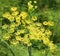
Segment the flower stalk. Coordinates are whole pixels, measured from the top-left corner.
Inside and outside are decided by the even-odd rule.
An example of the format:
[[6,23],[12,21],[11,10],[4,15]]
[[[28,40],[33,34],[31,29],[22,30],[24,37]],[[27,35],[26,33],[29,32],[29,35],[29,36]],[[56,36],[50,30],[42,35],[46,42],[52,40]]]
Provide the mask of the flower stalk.
[[29,56],[33,56],[32,53],[32,47],[30,46],[29,45],[28,50]]

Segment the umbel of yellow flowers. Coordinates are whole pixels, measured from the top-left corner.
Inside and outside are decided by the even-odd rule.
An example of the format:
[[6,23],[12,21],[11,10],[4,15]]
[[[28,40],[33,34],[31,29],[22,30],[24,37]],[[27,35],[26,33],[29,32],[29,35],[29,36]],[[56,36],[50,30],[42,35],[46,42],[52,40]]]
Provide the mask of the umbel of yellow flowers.
[[[28,17],[31,16],[28,14],[28,11],[32,10],[32,9],[37,9],[31,4],[31,1],[30,2],[28,2],[28,11],[26,12],[26,11],[22,11],[20,12],[17,10],[17,7],[11,7],[11,9],[10,9],[11,13],[7,12],[3,14],[3,21],[5,19],[9,21],[8,23],[10,22],[10,24],[3,23],[2,28],[3,29],[3,39],[7,41],[10,41],[10,43],[16,45],[16,44],[23,43],[24,45],[31,46],[33,45],[31,41],[35,40],[35,41],[39,41],[42,42],[42,40],[44,45],[48,46],[51,52],[54,52],[55,51],[55,46],[52,41],[49,40],[50,36],[52,35],[52,32],[49,29],[45,29],[44,25],[47,25],[47,26],[54,26],[54,22],[51,21],[45,21],[41,23],[40,22],[37,22],[38,19],[37,16],[34,15],[33,14],[31,18]],[[36,3],[36,1],[34,3]],[[36,22],[35,22],[36,21]]]

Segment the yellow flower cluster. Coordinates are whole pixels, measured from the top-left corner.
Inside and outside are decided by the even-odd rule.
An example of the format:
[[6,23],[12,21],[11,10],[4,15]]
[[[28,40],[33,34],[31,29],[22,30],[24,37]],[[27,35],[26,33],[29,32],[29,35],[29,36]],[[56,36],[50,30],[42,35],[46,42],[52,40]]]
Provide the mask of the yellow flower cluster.
[[54,22],[52,21],[44,21],[43,24],[46,25],[50,26],[54,26]]
[[23,19],[24,19],[29,15],[25,12],[21,12],[20,15],[22,18]]
[[3,17],[4,17],[9,20],[12,21],[14,21],[14,17],[9,14],[11,13],[7,12],[4,14],[3,13]]
[[[45,27],[43,25],[44,24],[45,25],[53,26],[54,24],[54,23],[50,21],[46,22],[48,21],[44,21],[42,25],[42,23],[40,22],[34,22],[38,20],[37,17],[32,15],[32,17],[30,18],[27,17],[30,16],[28,13],[29,12],[21,11],[21,14],[17,9],[17,7],[12,7],[11,9],[12,13],[6,12],[7,13],[3,14],[3,18],[9,20],[10,22],[10,24],[8,25],[6,24],[2,25],[2,29],[5,29],[3,30],[8,29],[8,32],[4,34],[3,35],[3,39],[6,40],[10,40],[11,44],[17,45],[16,44],[22,43],[28,46],[32,46],[32,42],[30,41],[34,40],[39,41],[43,41],[43,45],[44,44],[49,47],[52,52],[54,52],[55,48],[55,46],[49,39],[49,38],[52,34],[53,33],[49,30],[45,29]],[[28,2],[28,3],[29,8],[28,6],[29,10],[33,8],[32,4],[31,6],[31,2],[32,1]],[[34,3],[37,3],[35,0]]]

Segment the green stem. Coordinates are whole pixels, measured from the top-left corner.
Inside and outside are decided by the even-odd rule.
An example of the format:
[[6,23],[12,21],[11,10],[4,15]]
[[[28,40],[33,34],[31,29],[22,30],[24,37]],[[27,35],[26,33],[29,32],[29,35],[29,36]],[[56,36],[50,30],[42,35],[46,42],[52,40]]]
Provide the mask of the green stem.
[[28,47],[28,50],[29,56],[32,56],[32,47]]

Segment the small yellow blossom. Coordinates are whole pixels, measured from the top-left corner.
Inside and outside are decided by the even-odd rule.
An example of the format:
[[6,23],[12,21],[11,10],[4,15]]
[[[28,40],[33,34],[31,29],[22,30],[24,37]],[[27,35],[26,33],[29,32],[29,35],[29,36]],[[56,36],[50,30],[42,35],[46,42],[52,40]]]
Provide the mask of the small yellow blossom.
[[16,40],[18,41],[22,41],[22,38],[20,36],[16,36]]
[[32,3],[32,1],[29,1],[29,3]]
[[44,20],[43,25],[48,25],[48,23],[49,22],[45,21]]
[[28,37],[32,40],[35,39],[35,36],[33,35],[28,35],[31,37]]
[[20,34],[25,32],[25,30],[16,30],[18,31],[14,33],[17,35],[21,35]]
[[9,33],[14,33],[14,28],[10,28],[9,31]]
[[19,44],[19,41],[18,41],[14,39],[11,41],[11,44],[15,45]]
[[8,25],[6,24],[5,23],[2,27],[2,29],[4,29],[8,28]]
[[37,1],[34,1],[34,3],[37,3]]
[[27,12],[21,12],[20,15],[21,18],[22,16],[22,19],[26,19],[27,15],[28,16]]
[[45,28],[42,28],[40,29],[42,33],[43,32],[45,31]]
[[22,22],[19,22],[15,24],[16,26],[17,27],[22,24],[20,23]]
[[36,23],[37,26],[42,26],[42,24],[40,23]]
[[26,23],[29,24],[33,22],[29,19],[30,20],[25,20]]
[[17,7],[11,7],[11,11],[16,11],[17,9]]
[[33,9],[33,5],[30,3],[32,2],[28,2],[28,9],[29,11]]
[[15,28],[16,24],[15,26],[15,23],[12,23],[9,28]]
[[28,47],[33,45],[31,44],[33,43],[28,43],[27,45]]
[[19,16],[18,16],[15,18],[17,23],[20,23],[20,19],[21,20]]
[[10,36],[10,34],[4,34],[3,37],[4,40],[9,40]]
[[51,41],[49,44],[50,50],[53,54],[54,53],[56,49],[56,47]]
[[13,16],[16,16],[20,13],[18,11],[12,12],[11,16],[12,15]]
[[20,30],[20,33],[24,33],[26,31],[24,30]]
[[20,22],[24,25],[26,25],[25,20],[23,20]]
[[54,22],[50,21],[48,21],[48,25],[50,26],[54,26]]
[[50,21],[45,21],[44,20],[43,25],[54,26],[54,22]]
[[14,21],[14,17],[9,14],[11,13],[7,12],[4,14],[3,13],[3,17],[4,17],[10,21]]
[[36,10],[38,6],[35,6],[35,8]]
[[3,13],[3,17],[4,17],[9,20],[12,21],[14,21],[14,17],[8,12],[7,11],[4,15]]
[[25,35],[22,41],[24,44],[28,44],[30,41],[28,37],[28,35]]
[[46,30],[45,33],[47,35],[52,35],[52,32],[50,30]]
[[37,20],[37,17],[36,16],[32,16],[32,20],[35,21]]
[[48,40],[50,39],[43,37],[45,38],[42,38],[44,44],[47,45],[48,45],[50,41]]
[[9,18],[8,16],[8,20],[12,22],[14,21],[14,17],[10,16]]
[[7,12],[2,15],[2,16],[6,18],[10,17],[10,13],[8,12]]

